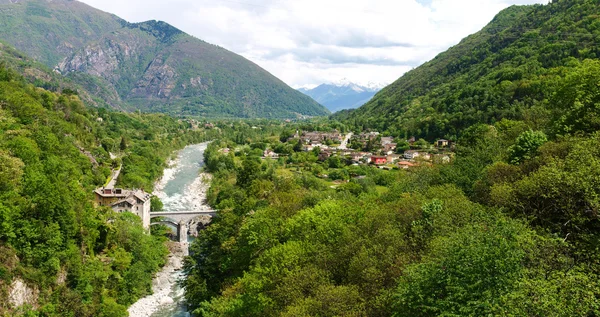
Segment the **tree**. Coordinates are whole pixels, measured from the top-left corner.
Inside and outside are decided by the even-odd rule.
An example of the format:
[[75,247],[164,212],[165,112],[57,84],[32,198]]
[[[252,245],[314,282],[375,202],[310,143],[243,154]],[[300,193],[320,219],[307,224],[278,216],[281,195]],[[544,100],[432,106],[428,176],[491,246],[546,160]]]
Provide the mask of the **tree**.
[[397,143],[396,152],[396,153],[400,154],[405,152],[406,151],[410,149],[410,145],[408,141],[404,140],[402,140]]
[[151,211],[155,212],[156,211],[162,211],[164,208],[164,206],[162,202],[158,197],[154,196],[152,196],[151,199]]
[[330,169],[331,168],[340,168],[342,167],[342,163],[339,157],[340,156],[334,155],[332,156],[331,156],[327,159],[327,163]]
[[257,158],[252,157],[248,157],[243,160],[242,167],[238,173],[237,179],[237,183],[240,187],[244,188],[250,185],[255,178],[256,180],[259,176],[260,170],[261,165]]
[[573,134],[579,131],[590,133],[600,130],[600,87],[598,84],[600,81],[600,62],[596,60],[585,60],[580,66],[574,69],[568,74],[553,98],[551,104],[554,108],[555,116],[555,129],[558,134]]
[[296,144],[295,144],[293,148],[294,152],[301,152],[303,149],[303,143],[301,139],[300,138]]
[[122,151],[126,150],[128,146],[127,147],[127,143],[124,137],[121,137],[120,146],[120,150]]
[[511,288],[522,273],[523,268],[521,264],[525,257],[524,237],[527,233],[519,223],[508,221],[490,221],[490,223],[471,225],[454,233],[450,236],[432,241],[432,254],[421,263],[410,266],[400,281],[396,295],[395,316],[488,316],[500,296],[504,294]]
[[431,146],[430,145],[425,139],[420,139],[414,143],[415,146],[421,149],[427,149]]
[[535,156],[539,147],[548,141],[547,136],[541,131],[536,131],[530,130],[521,134],[517,139],[515,144],[509,148],[509,161],[513,164],[518,164],[522,162],[530,159]]

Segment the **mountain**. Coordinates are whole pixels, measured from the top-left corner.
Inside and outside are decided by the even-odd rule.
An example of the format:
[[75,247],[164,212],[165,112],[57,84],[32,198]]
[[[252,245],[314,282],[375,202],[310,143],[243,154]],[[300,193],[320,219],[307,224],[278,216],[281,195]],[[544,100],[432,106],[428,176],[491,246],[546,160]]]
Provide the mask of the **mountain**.
[[130,23],[114,15],[100,11],[78,1],[66,0],[0,0],[0,39],[12,45],[58,72],[83,85],[88,91],[97,94],[109,104],[116,108],[183,115],[250,118],[255,117],[287,118],[301,116],[318,116],[328,114],[327,110],[306,96],[296,91],[257,65],[242,57],[226,50],[193,37],[164,22],[150,21],[139,23]]
[[354,109],[360,107],[371,99],[381,88],[374,85],[370,85],[367,87],[345,81],[338,83],[322,84],[312,89],[303,88],[297,89],[301,92],[309,96],[332,112],[334,112],[346,109]]
[[579,68],[586,59],[597,60],[600,55],[600,26],[599,22],[600,8],[595,1],[577,0],[554,1],[548,5],[512,6],[502,11],[482,30],[462,40],[459,44],[440,54],[429,62],[409,72],[376,95],[371,101],[355,111],[348,111],[336,114],[335,118],[351,124],[358,128],[371,128],[392,133],[398,136],[414,135],[433,139],[443,137],[454,139],[461,134],[464,129],[477,123],[493,123],[503,119],[530,119],[539,124],[552,115],[549,107],[558,102],[556,93],[562,81]]

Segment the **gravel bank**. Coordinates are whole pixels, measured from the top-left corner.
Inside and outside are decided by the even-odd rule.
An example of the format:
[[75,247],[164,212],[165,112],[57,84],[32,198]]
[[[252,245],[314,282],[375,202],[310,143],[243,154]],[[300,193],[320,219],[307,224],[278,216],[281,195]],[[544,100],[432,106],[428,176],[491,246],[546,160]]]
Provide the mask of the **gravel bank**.
[[183,275],[175,273],[180,272],[183,266],[183,259],[187,254],[188,247],[187,243],[181,244],[174,242],[169,242],[169,248],[171,252],[167,263],[163,268],[156,276],[153,280],[153,294],[141,299],[131,306],[128,310],[130,317],[149,317],[163,306],[173,303],[172,292],[172,288]]

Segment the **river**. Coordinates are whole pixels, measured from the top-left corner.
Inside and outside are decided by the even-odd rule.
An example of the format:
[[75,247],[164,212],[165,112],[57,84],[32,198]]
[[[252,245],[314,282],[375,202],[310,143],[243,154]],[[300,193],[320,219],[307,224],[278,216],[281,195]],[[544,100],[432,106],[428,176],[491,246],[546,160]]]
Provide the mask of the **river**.
[[[163,176],[155,185],[154,195],[160,198],[164,205],[164,210],[172,211],[208,209],[204,202],[208,185],[204,182],[206,175],[200,174],[200,169],[204,166],[203,157],[208,143],[203,143],[189,146],[179,152],[177,158],[170,162],[168,168],[164,170]],[[129,308],[130,317],[186,317],[190,315],[186,310],[183,294],[184,290],[176,283],[184,277],[181,272],[182,261],[187,252],[188,245],[179,246],[179,243],[171,243],[169,246],[172,251],[167,264],[153,281],[153,290],[154,294],[140,300]],[[187,241],[191,241],[194,237],[190,237]]]

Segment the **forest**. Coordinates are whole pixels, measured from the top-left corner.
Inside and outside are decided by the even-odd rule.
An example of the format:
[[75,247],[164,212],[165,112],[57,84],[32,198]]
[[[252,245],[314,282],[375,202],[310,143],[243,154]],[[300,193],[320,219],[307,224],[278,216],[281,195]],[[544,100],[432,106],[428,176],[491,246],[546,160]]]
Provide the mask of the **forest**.
[[[168,251],[164,243],[166,238],[160,235],[147,235],[138,217],[132,214],[117,214],[108,208],[96,208],[92,203],[92,190],[105,184],[112,168],[124,164],[118,185],[152,191],[155,180],[161,176],[167,160],[174,151],[186,145],[214,138],[204,130],[191,131],[189,122],[179,121],[168,116],[118,113],[101,108],[86,108],[75,90],[54,86],[55,91],[47,90],[32,83],[4,62],[0,62],[0,298],[8,298],[8,287],[18,279],[36,289],[37,307],[24,305],[19,311],[13,311],[8,301],[0,301],[0,316],[127,316],[127,307],[141,297],[150,293],[152,276],[164,263]],[[112,159],[109,153],[113,153],[117,158]]]
[[[381,170],[372,166],[354,166],[343,159],[320,161],[314,152],[303,152],[287,139],[286,128],[256,130],[240,127],[210,145],[205,153],[206,169],[214,175],[207,201],[220,212],[192,247],[193,255],[187,261],[186,298],[198,316],[593,316],[600,313],[598,209],[600,189],[600,134],[589,129],[591,113],[569,115],[571,123],[558,119],[545,130],[533,130],[530,122],[504,119],[493,125],[477,124],[466,129],[457,145],[456,158],[452,163],[401,170]],[[265,148],[281,149],[279,159],[260,159]],[[599,88],[587,92],[579,89],[585,86],[572,83],[582,97],[596,96]],[[557,126],[573,134],[555,134]],[[577,80],[598,74],[582,72]]]
[[548,5],[513,6],[502,11],[482,30],[464,39],[457,45],[440,54],[432,60],[409,72],[376,95],[369,103],[357,110],[344,112],[334,115],[335,119],[343,121],[357,129],[372,129],[407,138],[413,135],[430,139],[443,137],[452,140],[458,140],[463,130],[477,123],[495,124],[503,118],[534,123],[536,129],[544,129],[554,108],[564,106],[563,101],[556,92],[564,88],[565,81],[580,74],[583,69],[591,67],[600,57],[598,42],[600,35],[600,7],[595,0],[553,1]]

